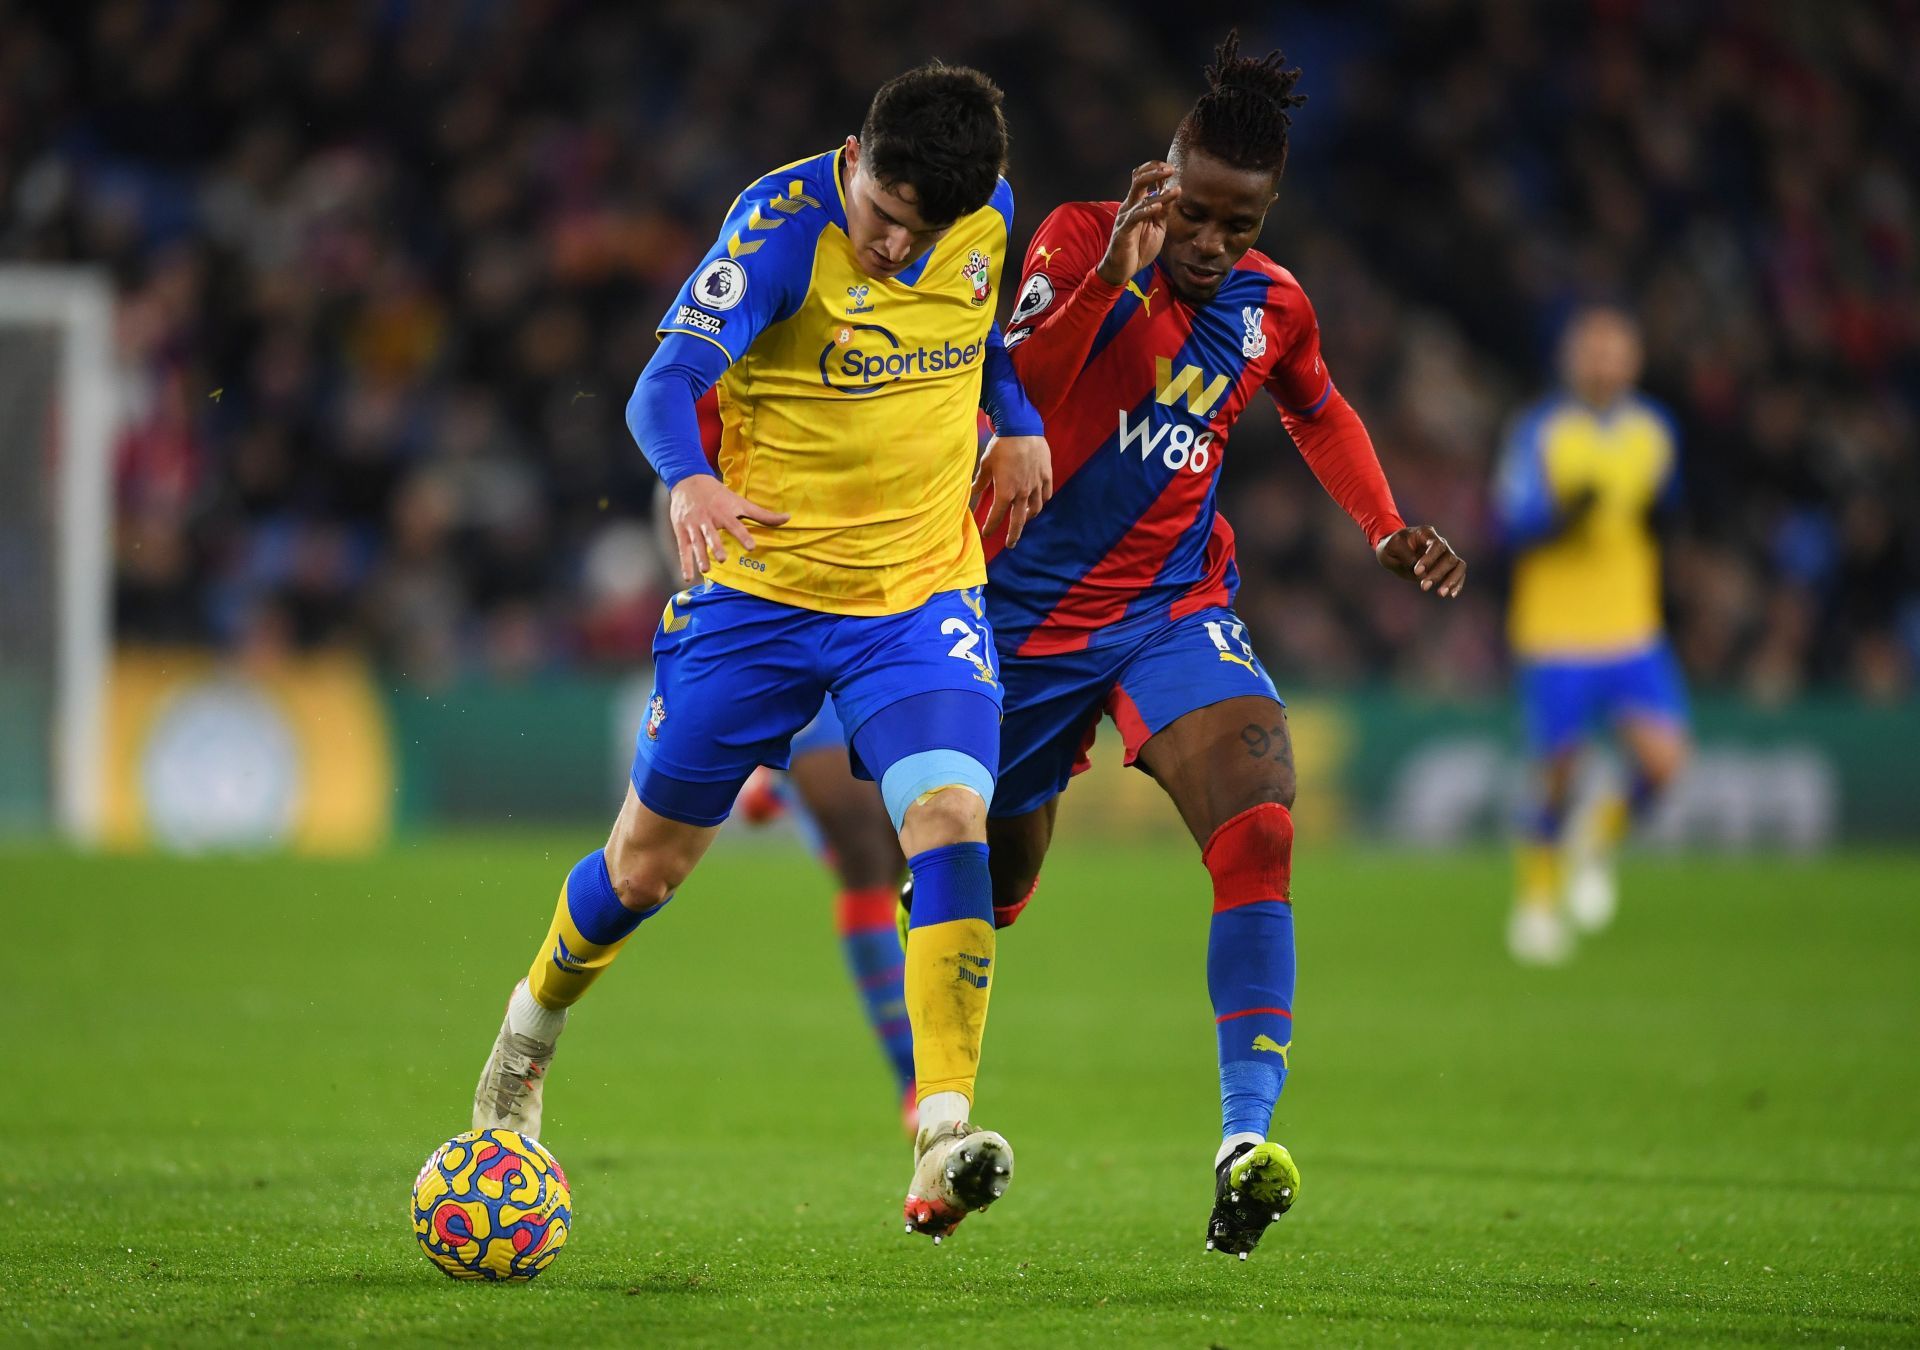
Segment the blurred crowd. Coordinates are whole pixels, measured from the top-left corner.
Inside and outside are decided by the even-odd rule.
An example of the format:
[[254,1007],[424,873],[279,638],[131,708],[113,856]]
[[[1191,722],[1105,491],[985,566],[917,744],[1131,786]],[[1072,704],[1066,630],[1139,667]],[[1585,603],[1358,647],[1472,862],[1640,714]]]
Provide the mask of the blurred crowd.
[[[117,457],[117,626],[125,638],[270,648],[360,642],[400,676],[425,681],[642,660],[669,580],[652,536],[652,476],[621,419],[668,296],[699,259],[732,195],[764,169],[838,143],[881,78],[931,55],[982,65],[1008,90],[1020,243],[1056,201],[1117,195],[1131,166],[1162,151],[1232,13],[1204,3],[1149,7],[1084,0],[988,0],[957,9],[706,1],[605,5],[552,0],[114,0],[59,6],[0,2],[0,259],[104,261],[119,284],[124,429]],[[1234,437],[1223,500],[1241,539],[1244,609],[1273,668],[1298,682],[1390,677],[1431,689],[1483,690],[1503,679],[1501,569],[1486,499],[1505,423],[1551,383],[1556,329],[1583,299],[1623,301],[1646,324],[1649,386],[1681,428],[1687,508],[1672,526],[1668,581],[1677,646],[1696,680],[1774,699],[1825,684],[1888,700],[1908,696],[1920,658],[1920,550],[1896,513],[1920,499],[1920,163],[1920,5],[1689,0],[1389,0],[1246,10],[1247,47],[1284,46],[1305,72],[1288,177],[1264,242],[1314,296],[1331,371],[1373,431],[1406,515],[1440,524],[1476,567],[1468,597],[1443,608],[1384,578],[1263,409]]]

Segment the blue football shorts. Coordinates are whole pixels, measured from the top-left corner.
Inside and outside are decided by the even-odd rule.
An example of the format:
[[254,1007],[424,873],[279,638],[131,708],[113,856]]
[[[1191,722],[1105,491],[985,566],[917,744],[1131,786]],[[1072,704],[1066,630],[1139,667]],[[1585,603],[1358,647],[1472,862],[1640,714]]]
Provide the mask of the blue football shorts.
[[790,746],[790,758],[797,758],[814,752],[831,750],[846,754],[851,743],[844,724],[841,720],[832,699],[826,699],[819,712],[793,739]]
[[1111,716],[1122,736],[1127,764],[1134,764],[1145,741],[1185,714],[1237,697],[1262,696],[1284,704],[1247,638],[1245,625],[1230,608],[1210,607],[1172,622],[1159,619],[1134,631],[1106,629],[1101,645],[1074,652],[1041,656],[1001,655],[1006,714],[1001,728],[1001,772],[991,812],[996,818],[1024,815],[1054,798],[1086,767],[1101,715]]
[[1627,720],[1649,720],[1684,727],[1688,718],[1685,689],[1676,658],[1665,638],[1635,653],[1597,660],[1556,659],[1520,661],[1517,672],[1528,746],[1535,757],[1566,753],[1592,732]]
[[658,814],[694,825],[716,825],[725,819],[741,785],[757,765],[787,768],[796,736],[830,703],[845,736],[856,776],[878,780],[898,826],[906,805],[932,786],[965,785],[990,801],[998,758],[998,725],[1003,693],[979,587],[938,593],[917,609],[886,616],[841,616],[765,600],[709,581],[673,597],[654,641],[654,684],[637,742],[630,780],[644,805]]

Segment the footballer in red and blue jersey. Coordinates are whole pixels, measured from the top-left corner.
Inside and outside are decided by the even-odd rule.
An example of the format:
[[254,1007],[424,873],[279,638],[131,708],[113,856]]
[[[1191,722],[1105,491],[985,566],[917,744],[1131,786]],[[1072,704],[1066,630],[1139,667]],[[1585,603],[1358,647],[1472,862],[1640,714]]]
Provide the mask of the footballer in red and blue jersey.
[[1298,1196],[1299,1173],[1286,1149],[1266,1138],[1293,1046],[1294,945],[1290,886],[1294,776],[1284,708],[1232,604],[1238,582],[1232,530],[1217,509],[1217,490],[1233,424],[1255,396],[1272,396],[1294,441],[1325,489],[1357,523],[1382,565],[1442,598],[1459,594],[1466,565],[1432,527],[1404,525],[1366,431],[1324,367],[1313,308],[1293,275],[1253,248],[1283,172],[1297,70],[1284,69],[1280,53],[1245,59],[1230,36],[1207,73],[1210,87],[1181,123],[1165,161],[1139,167],[1122,202],[1073,203],[1058,208],[1035,232],[1006,341],[1016,369],[1046,424],[1056,496],[1013,546],[989,530],[987,599],[1005,693],[998,780],[988,828],[996,918],[1009,921],[1032,891],[1052,832],[1056,799],[1079,767],[1103,712],[1119,724],[1128,756],[1166,789],[1201,850],[1214,890],[1207,970],[1217,1032],[1223,1125],[1206,1248],[1245,1256]]
[[1231,605],[1238,587],[1233,531],[1216,501],[1232,428],[1254,397],[1271,396],[1310,467],[1376,546],[1404,527],[1363,425],[1336,389],[1322,358],[1312,305],[1292,274],[1255,249],[1219,268],[1210,299],[1194,303],[1163,256],[1112,286],[1099,275],[1121,202],[1068,203],[1054,211],[1035,234],[1008,338],[1016,366],[1046,420],[1054,456],[1056,508],[1031,524],[1016,549],[989,538],[989,603],[1005,678],[1021,687],[1007,711],[995,815],[1020,816],[1051,800],[1086,763],[1083,752],[1102,711],[1114,717],[1132,764],[1149,738],[1189,712],[1244,695],[1279,699]]

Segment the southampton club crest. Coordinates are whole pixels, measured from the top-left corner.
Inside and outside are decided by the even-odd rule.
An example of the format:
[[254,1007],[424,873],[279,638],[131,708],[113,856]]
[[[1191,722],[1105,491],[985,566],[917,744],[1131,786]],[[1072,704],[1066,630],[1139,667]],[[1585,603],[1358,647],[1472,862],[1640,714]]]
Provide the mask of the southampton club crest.
[[658,693],[654,693],[649,702],[645,733],[649,740],[657,740],[659,731],[665,720],[667,715],[663,697]]
[[971,250],[963,267],[963,276],[973,287],[971,302],[976,307],[985,305],[991,294],[989,255],[979,250]]

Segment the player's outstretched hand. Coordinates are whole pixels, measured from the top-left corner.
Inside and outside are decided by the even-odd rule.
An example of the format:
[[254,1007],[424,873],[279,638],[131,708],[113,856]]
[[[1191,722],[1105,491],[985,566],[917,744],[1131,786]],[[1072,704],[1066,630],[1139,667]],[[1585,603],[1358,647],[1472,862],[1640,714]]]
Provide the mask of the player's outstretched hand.
[[725,562],[724,536],[730,534],[743,551],[751,552],[757,544],[743,522],[748,520],[770,526],[785,524],[791,515],[762,507],[729,490],[717,477],[696,473],[682,480],[671,492],[669,514],[678,551],[683,582],[691,584],[716,564]]
[[994,437],[982,458],[973,486],[973,504],[977,506],[983,493],[991,488],[992,500],[988,517],[982,527],[983,537],[990,537],[1004,519],[1007,523],[1007,548],[1015,546],[1028,523],[1053,495],[1054,486],[1050,447],[1043,436]]
[[1466,562],[1433,526],[1408,526],[1383,539],[1376,548],[1376,556],[1387,569],[1404,578],[1418,581],[1423,591],[1432,591],[1442,598],[1456,598],[1463,589],[1466,577]]
[[1132,174],[1128,194],[1118,210],[1106,254],[1096,270],[1102,281],[1111,286],[1123,286],[1127,280],[1156,259],[1165,237],[1168,212],[1181,193],[1177,186],[1166,186],[1174,173],[1173,166],[1163,161],[1151,161],[1138,167]]

